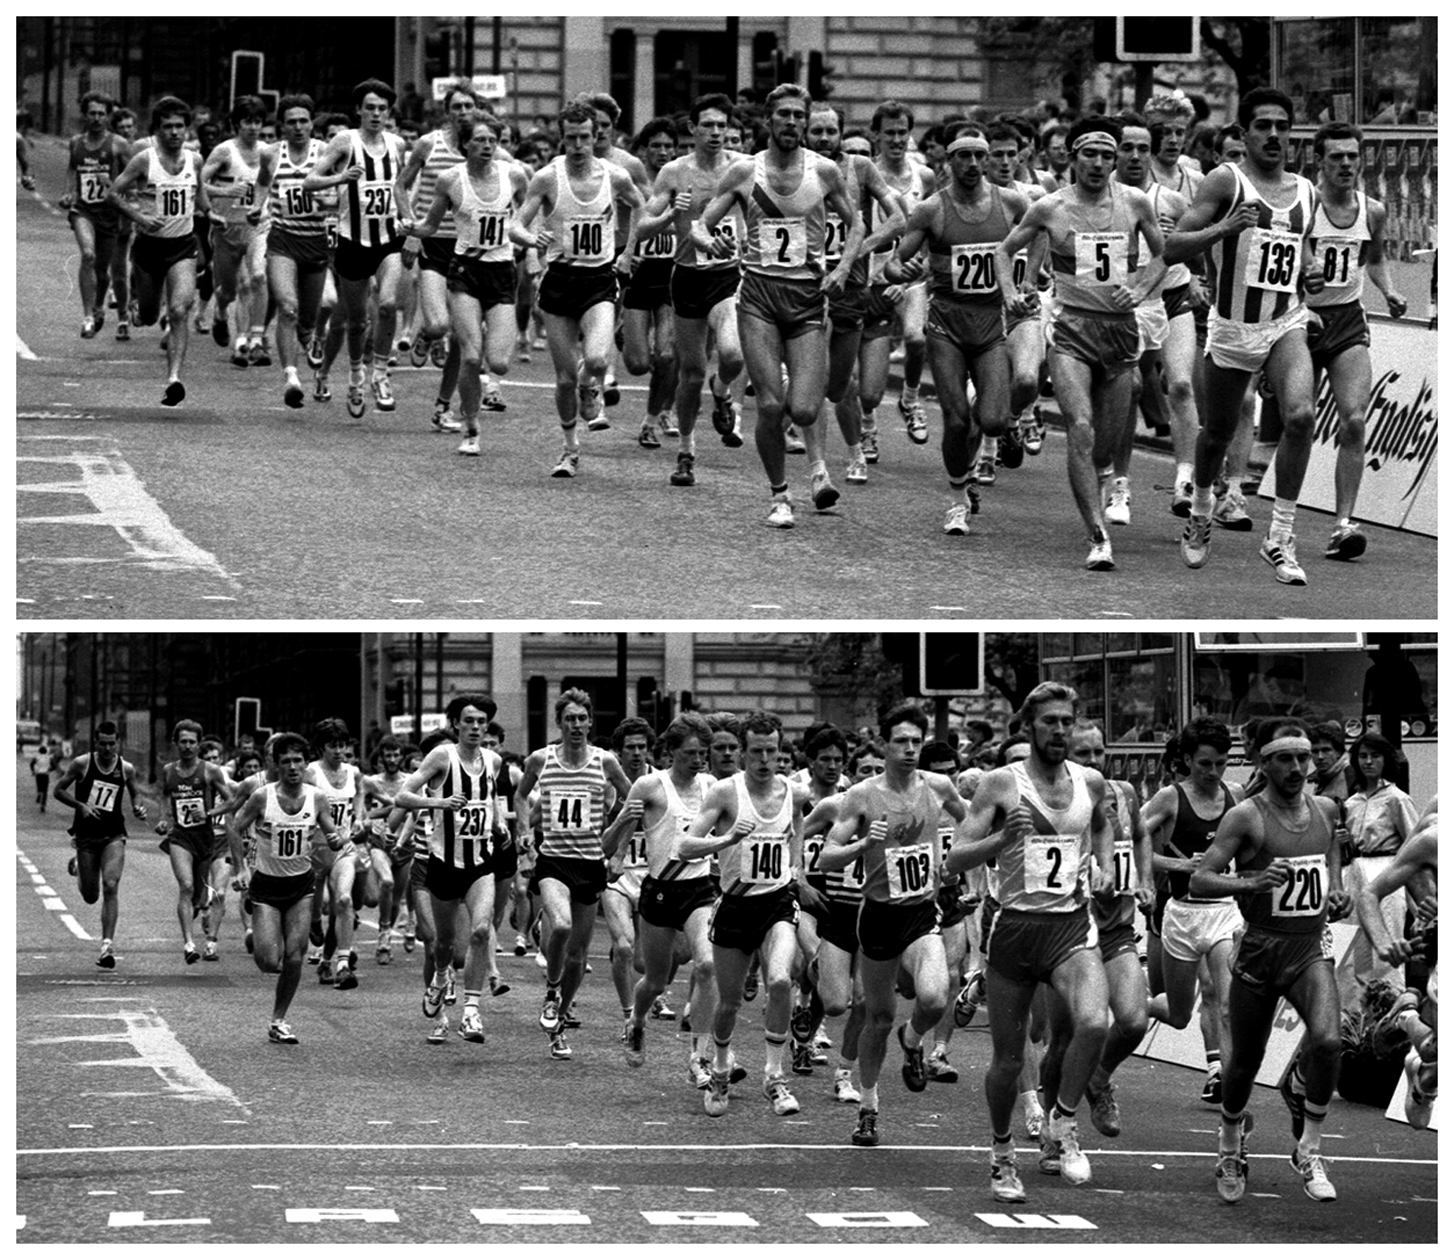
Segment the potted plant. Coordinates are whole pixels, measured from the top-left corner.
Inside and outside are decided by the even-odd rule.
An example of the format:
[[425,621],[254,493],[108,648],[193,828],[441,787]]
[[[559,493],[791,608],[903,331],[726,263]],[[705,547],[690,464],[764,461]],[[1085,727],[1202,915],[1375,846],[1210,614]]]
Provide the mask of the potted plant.
[[1381,1056],[1375,1047],[1374,1029],[1399,995],[1401,990],[1387,980],[1381,979],[1368,982],[1358,981],[1361,1001],[1343,1010],[1341,1028],[1342,1049],[1337,1091],[1344,1100],[1385,1108],[1390,1101],[1402,1068],[1405,1046],[1382,1047],[1386,1052]]

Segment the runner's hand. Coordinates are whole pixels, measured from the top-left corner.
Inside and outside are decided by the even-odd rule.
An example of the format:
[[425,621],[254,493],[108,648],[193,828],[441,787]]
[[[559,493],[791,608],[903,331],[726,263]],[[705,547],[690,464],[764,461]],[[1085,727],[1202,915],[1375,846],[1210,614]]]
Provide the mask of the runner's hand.
[[1003,845],[1007,846],[1017,842],[1023,842],[1024,838],[1033,832],[1033,818],[1028,806],[1022,801],[1007,814],[1002,835]]
[[1329,892],[1327,900],[1329,921],[1337,921],[1347,917],[1353,908],[1351,895],[1345,890],[1340,889]]
[[1220,223],[1223,236],[1228,237],[1238,235],[1243,231],[1257,226],[1261,208],[1261,202],[1246,202]]
[[1398,319],[1403,317],[1407,312],[1408,304],[1405,298],[1397,291],[1389,290],[1384,296],[1391,317]]
[[1268,866],[1254,875],[1249,882],[1255,892],[1267,891],[1280,886],[1290,878],[1291,866],[1285,859],[1277,859]]
[[729,834],[732,842],[737,843],[756,830],[756,823],[739,818],[735,823],[732,830]]
[[868,847],[872,848],[882,846],[888,834],[888,819],[875,819],[870,824],[867,835]]

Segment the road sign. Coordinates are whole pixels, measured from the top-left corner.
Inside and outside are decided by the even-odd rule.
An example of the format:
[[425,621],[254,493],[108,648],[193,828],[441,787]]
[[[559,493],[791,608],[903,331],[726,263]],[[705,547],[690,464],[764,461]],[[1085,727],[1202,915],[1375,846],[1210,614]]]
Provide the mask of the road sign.
[[[473,76],[470,81],[476,93],[484,99],[493,100],[503,99],[506,95],[506,77],[501,74],[478,74]],[[443,101],[451,89],[460,81],[458,77],[437,77],[432,80],[432,96],[437,101]]]
[[[414,715],[394,715],[390,719],[390,732],[397,737],[411,737],[414,729]],[[423,713],[421,717],[421,736],[443,728],[446,724],[445,713]]]

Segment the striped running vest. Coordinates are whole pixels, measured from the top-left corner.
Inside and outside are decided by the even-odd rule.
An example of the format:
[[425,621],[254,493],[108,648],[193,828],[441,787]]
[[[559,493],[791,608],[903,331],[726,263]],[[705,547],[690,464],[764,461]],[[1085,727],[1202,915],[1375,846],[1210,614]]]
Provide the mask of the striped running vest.
[[558,261],[568,265],[595,267],[610,263],[614,255],[616,211],[612,189],[612,174],[620,169],[604,159],[591,159],[599,171],[600,185],[588,202],[580,202],[572,188],[565,157],[559,156],[552,161],[556,179],[556,193],[548,221],[552,237],[544,258],[547,264]]
[[667,807],[658,820],[645,831],[645,854],[647,869],[655,880],[672,881],[703,878],[709,873],[710,857],[688,860],[678,857],[681,840],[700,811],[701,803],[715,781],[709,774],[700,773],[695,776],[696,805],[688,804],[677,791],[669,769],[657,772],[662,785]]
[[1040,913],[1063,913],[1085,908],[1090,859],[1090,830],[1093,808],[1085,768],[1074,762],[1063,763],[1072,783],[1071,801],[1064,810],[1052,809],[1042,800],[1031,779],[1026,762],[1014,762],[1010,768],[1018,789],[1018,802],[1029,806],[1034,828],[1023,840],[1007,845],[998,855],[999,888],[996,895],[1004,909]]
[[1218,242],[1211,248],[1217,271],[1215,309],[1224,320],[1250,324],[1273,321],[1296,310],[1301,301],[1297,292],[1304,240],[1311,223],[1317,199],[1314,186],[1302,176],[1295,176],[1296,184],[1291,204],[1285,207],[1270,206],[1238,166],[1231,168],[1238,187],[1226,214],[1232,215],[1247,201],[1259,205],[1258,225]]
[[724,896],[758,896],[776,892],[788,886],[792,879],[790,845],[793,834],[794,797],[791,785],[782,775],[774,776],[783,792],[782,803],[773,818],[763,818],[756,810],[747,787],[745,772],[740,771],[732,776],[737,796],[736,821],[756,823],[754,830],[737,843],[718,852],[721,884]]
[[479,769],[471,772],[463,763],[455,746],[448,748],[449,762],[440,786],[440,795],[447,798],[458,793],[467,797],[467,803],[457,809],[441,808],[430,839],[430,859],[456,870],[466,871],[489,866],[492,856],[496,783],[489,756],[481,751]]
[[826,217],[823,183],[819,175],[819,164],[832,166],[828,160],[804,149],[802,175],[797,189],[786,195],[774,192],[768,182],[765,151],[753,156],[754,182],[744,204],[746,231],[743,260],[746,269],[777,279],[818,279],[824,274],[824,244]]
[[602,764],[604,749],[588,744],[586,762],[578,768],[567,767],[559,757],[559,745],[548,745],[537,782],[541,795],[541,815],[542,835],[539,851],[542,855],[570,858],[604,860],[600,838],[603,827],[607,782]]
[[341,185],[343,198],[338,235],[361,246],[375,248],[390,244],[399,237],[393,202],[395,180],[399,172],[401,142],[387,132],[383,136],[384,153],[377,156],[367,151],[359,129],[352,129],[347,133],[352,150],[346,166],[363,167],[363,174],[358,181]]
[[148,164],[144,190],[141,195],[142,204],[161,222],[155,233],[139,233],[165,239],[176,239],[193,233],[198,183],[198,163],[194,153],[184,150],[181,156],[181,170],[173,175],[165,169],[158,149],[154,144],[148,151]]
[[322,140],[310,138],[302,162],[294,162],[287,141],[279,142],[276,167],[270,195],[270,209],[273,219],[273,230],[298,238],[318,238],[324,236],[326,211],[321,194],[305,192],[302,187],[303,181],[316,165],[327,146]]
[[462,202],[455,216],[455,254],[486,262],[510,262],[513,258],[513,245],[508,235],[508,228],[513,216],[513,187],[507,166],[495,161],[492,167],[498,186],[495,199],[488,204],[479,197],[467,169],[460,171]]
[[[1126,203],[1123,187],[1113,182],[1107,185],[1108,197],[1091,207],[1081,202],[1073,186],[1049,196],[1060,200],[1069,224],[1068,230],[1057,224],[1049,230],[1049,259],[1055,283],[1057,300],[1066,307],[1124,315],[1111,296],[1114,287],[1128,285],[1138,266],[1139,235],[1135,217]],[[1098,224],[1094,216],[1106,219]]]
[[1333,221],[1328,207],[1320,198],[1315,209],[1312,234],[1315,242],[1316,259],[1321,265],[1325,286],[1318,294],[1307,294],[1306,301],[1310,307],[1318,308],[1363,301],[1365,273],[1372,241],[1367,196],[1355,190],[1356,210],[1351,226],[1342,226]]
[[255,827],[254,867],[259,873],[278,878],[295,877],[309,873],[312,868],[312,838],[318,827],[318,820],[326,805],[317,789],[305,783],[301,787],[303,802],[298,812],[291,814],[284,811],[278,797],[278,784],[270,783],[266,785],[266,801],[262,815]]
[[[465,161],[465,154],[455,146],[452,130],[442,129],[431,133],[431,148],[416,182],[413,201],[416,218],[423,218],[428,212],[434,200],[439,175],[444,171]],[[452,210],[446,210],[433,239],[445,241],[456,238],[456,224]]]

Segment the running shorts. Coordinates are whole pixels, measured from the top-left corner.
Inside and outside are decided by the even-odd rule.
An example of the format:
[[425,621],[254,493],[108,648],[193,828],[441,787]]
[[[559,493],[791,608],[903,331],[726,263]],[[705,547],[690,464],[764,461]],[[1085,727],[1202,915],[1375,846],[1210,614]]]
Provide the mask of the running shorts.
[[[115,237],[121,234],[122,219],[119,211],[114,207],[106,203],[100,204],[79,204],[71,208],[68,214],[68,222],[73,225],[76,218],[81,217],[89,221],[93,226],[95,233],[99,236]],[[134,222],[128,218],[124,221],[129,224]]]
[[866,296],[863,329],[863,341],[869,341],[891,336],[896,309],[895,304],[886,298],[886,286],[870,286]]
[[75,848],[79,851],[92,851],[99,855],[103,853],[107,846],[118,840],[125,845],[127,838],[125,832],[103,837],[74,837]]
[[289,258],[293,260],[299,272],[315,272],[327,270],[331,260],[326,239],[324,235],[299,236],[291,234],[275,226],[268,237],[268,251],[270,255]]
[[1139,338],[1138,349],[1141,354],[1160,349],[1164,346],[1169,334],[1170,323],[1164,304],[1160,301],[1153,299],[1139,304],[1134,310]]
[[857,923],[858,946],[864,957],[874,961],[890,961],[900,956],[915,941],[923,937],[940,934],[938,904],[932,900],[903,905],[875,901],[865,897],[859,911]]
[[495,844],[492,871],[497,882],[505,882],[513,879],[519,868],[519,850],[512,838],[502,841],[497,840]]
[[426,855],[415,853],[410,870],[409,886],[411,890],[418,892],[424,891],[426,887],[427,859]]
[[1181,315],[1191,312],[1193,308],[1190,298],[1190,283],[1163,290],[1161,297],[1166,316],[1168,322],[1173,321]]
[[441,238],[436,236],[421,239],[421,248],[418,258],[419,270],[447,276],[456,255],[454,238]]
[[823,908],[812,912],[817,922],[819,939],[830,944],[851,955],[858,950],[857,924],[861,901],[843,901],[825,897]]
[[618,280],[614,264],[592,267],[575,266],[553,261],[546,268],[540,284],[537,305],[543,313],[579,321],[593,307],[604,303],[614,306],[618,299]]
[[1209,314],[1206,354],[1215,365],[1224,369],[1253,372],[1261,370],[1275,345],[1284,337],[1306,327],[1309,319],[1308,308],[1301,304],[1278,319],[1251,324],[1223,318],[1214,308]]
[[312,896],[314,886],[312,873],[305,873],[300,875],[279,877],[256,871],[249,880],[247,896],[255,904],[259,903],[269,905],[285,912],[304,899]]
[[703,907],[711,907],[717,896],[710,876],[683,880],[658,880],[648,874],[642,882],[638,904],[642,920],[654,926],[682,931],[692,913]]
[[172,847],[178,848],[192,856],[194,860],[210,862],[227,853],[230,849],[225,835],[220,839],[209,831],[205,833],[190,831],[175,831],[163,838],[159,846],[162,851],[169,853]]
[[828,316],[834,332],[862,331],[865,321],[868,297],[866,286],[849,284],[840,294],[829,298]]
[[1360,346],[1367,347],[1372,343],[1365,308],[1357,301],[1324,307],[1313,308],[1308,327],[1308,344],[1315,369],[1324,370],[1344,351]]
[[626,898],[630,904],[632,913],[635,914],[639,908],[639,901],[645,869],[637,867],[623,869],[620,875],[608,884],[608,888]]
[[148,275],[158,288],[165,280],[172,267],[181,262],[196,260],[198,247],[196,235],[190,233],[179,237],[162,237],[152,236],[138,231],[133,242],[131,260],[134,267]]
[[683,265],[674,265],[669,281],[669,297],[674,312],[679,318],[693,320],[706,319],[717,305],[734,297],[737,293],[742,273],[736,268],[701,269]]
[[455,254],[449,263],[447,273],[447,292],[473,297],[484,312],[496,306],[514,307],[516,303],[517,278],[515,264],[511,262],[486,262]]
[[822,330],[825,323],[826,302],[816,280],[777,279],[749,270],[744,273],[738,296],[739,322],[743,316],[749,316],[775,326],[783,340],[793,340],[810,332]]
[[1270,932],[1255,926],[1248,926],[1233,957],[1231,967],[1233,979],[1261,997],[1285,996],[1306,969],[1320,963],[1327,963],[1331,969],[1334,959],[1330,929],[1325,924],[1321,932],[1295,935],[1284,935]]
[[1079,308],[1062,308],[1051,322],[1048,333],[1052,350],[1113,376],[1129,371],[1137,363],[1139,334],[1135,316],[1129,312],[1115,314],[1085,311]]
[[733,948],[750,955],[760,948],[770,928],[778,922],[786,922],[796,928],[799,910],[794,887],[790,886],[772,893],[752,896],[722,896],[712,916],[709,934],[712,944],[725,948]]
[[549,878],[567,886],[572,903],[595,904],[606,885],[606,867],[603,860],[597,859],[559,857],[542,853],[537,855],[535,866],[529,882],[529,893],[539,894],[541,880]]
[[653,311],[671,304],[670,284],[673,266],[672,260],[665,258],[649,258],[640,260],[625,284],[623,304],[626,309]]
[[1015,911],[1000,908],[994,917],[988,937],[986,963],[1012,984],[1026,986],[1039,982],[1048,983],[1056,969],[1079,951],[1096,948],[1098,944],[1097,930],[1087,909],[1062,914]]
[[1124,954],[1138,955],[1138,949],[1134,926],[1124,922],[1111,927],[1097,930],[1101,957],[1105,963]]
[[1222,941],[1231,941],[1244,924],[1241,914],[1234,901],[1201,902],[1173,898],[1168,902],[1162,921],[1161,933],[1164,952],[1182,962],[1196,963]]
[[945,341],[959,350],[966,360],[975,359],[1005,343],[1006,337],[1003,305],[998,302],[975,303],[945,301],[935,298],[930,301],[925,327],[926,335]]
[[488,863],[466,868],[459,868],[445,863],[430,854],[425,875],[425,887],[439,901],[457,901],[463,899],[471,887],[480,880],[492,876],[493,870],[492,864]]
[[340,278],[354,283],[372,280],[387,257],[402,251],[402,238],[381,246],[364,246],[340,235],[335,254],[335,267]]

